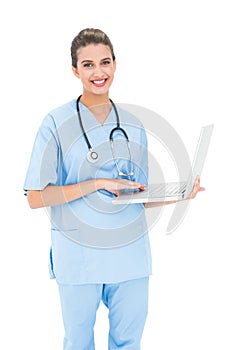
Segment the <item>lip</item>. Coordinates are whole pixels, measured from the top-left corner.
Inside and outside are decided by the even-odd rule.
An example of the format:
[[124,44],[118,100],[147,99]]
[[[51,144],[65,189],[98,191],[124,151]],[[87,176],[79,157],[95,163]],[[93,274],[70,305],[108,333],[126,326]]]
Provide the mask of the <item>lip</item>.
[[92,84],[96,87],[101,87],[105,86],[106,82],[107,82],[107,78],[103,79],[99,79],[91,80]]

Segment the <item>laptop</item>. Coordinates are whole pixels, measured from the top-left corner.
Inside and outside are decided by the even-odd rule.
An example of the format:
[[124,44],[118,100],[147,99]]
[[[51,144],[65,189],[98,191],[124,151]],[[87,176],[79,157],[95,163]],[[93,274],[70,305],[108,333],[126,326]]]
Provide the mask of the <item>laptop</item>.
[[143,191],[132,191],[124,190],[116,197],[112,201],[113,204],[130,204],[152,202],[160,202],[177,200],[181,200],[187,198],[192,190],[194,184],[197,177],[200,176],[204,165],[213,130],[214,125],[213,124],[204,126],[201,129],[200,135],[190,173],[186,181],[178,182],[170,182],[158,184],[149,184],[147,190]]

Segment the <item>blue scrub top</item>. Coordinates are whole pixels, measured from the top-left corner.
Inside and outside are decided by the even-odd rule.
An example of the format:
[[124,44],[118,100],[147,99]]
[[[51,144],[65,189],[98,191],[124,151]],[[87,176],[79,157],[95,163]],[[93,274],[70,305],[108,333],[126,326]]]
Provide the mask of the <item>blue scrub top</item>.
[[[50,255],[50,268],[51,278],[56,278],[58,283],[69,284],[102,283],[117,283],[128,280],[147,276],[151,274],[151,257],[144,206],[142,204],[116,205],[112,204],[113,195],[107,191],[101,190],[66,204],[51,207],[51,229],[52,245]],[[109,140],[110,131],[116,126],[116,118],[113,108],[103,125],[99,124],[95,117],[85,106],[80,103],[80,108],[84,127],[93,148],[99,155],[99,161],[93,164],[87,161],[86,156],[88,149],[78,121],[76,107],[76,99],[50,112],[44,119],[38,131],[34,145],[24,185],[24,190],[42,190],[48,185],[68,185],[97,178],[120,178],[113,158]],[[147,140],[145,131],[139,120],[130,113],[117,106],[121,125],[127,133],[130,141],[130,147],[133,163],[133,175],[128,179],[147,184],[148,171]],[[114,136],[114,143],[115,157],[120,169],[127,173],[130,169],[129,154],[122,134],[117,132]]]

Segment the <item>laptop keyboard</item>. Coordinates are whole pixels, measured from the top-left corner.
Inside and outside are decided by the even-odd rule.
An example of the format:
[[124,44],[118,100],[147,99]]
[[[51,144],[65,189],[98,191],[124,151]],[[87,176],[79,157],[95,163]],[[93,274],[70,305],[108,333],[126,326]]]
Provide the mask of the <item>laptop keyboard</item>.
[[156,195],[156,196],[160,195],[165,196],[174,195],[178,195],[184,193],[186,188],[187,183],[185,182],[168,182],[170,183],[154,184],[150,185],[148,189],[150,195]]

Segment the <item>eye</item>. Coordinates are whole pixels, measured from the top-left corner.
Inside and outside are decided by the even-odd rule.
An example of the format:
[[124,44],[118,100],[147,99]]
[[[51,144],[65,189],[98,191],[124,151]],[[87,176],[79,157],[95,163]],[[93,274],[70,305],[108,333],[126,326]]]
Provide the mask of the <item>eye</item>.
[[105,60],[101,63],[104,65],[108,65],[111,64],[111,61],[109,60]]
[[92,68],[93,64],[91,63],[85,63],[83,66],[86,68]]

